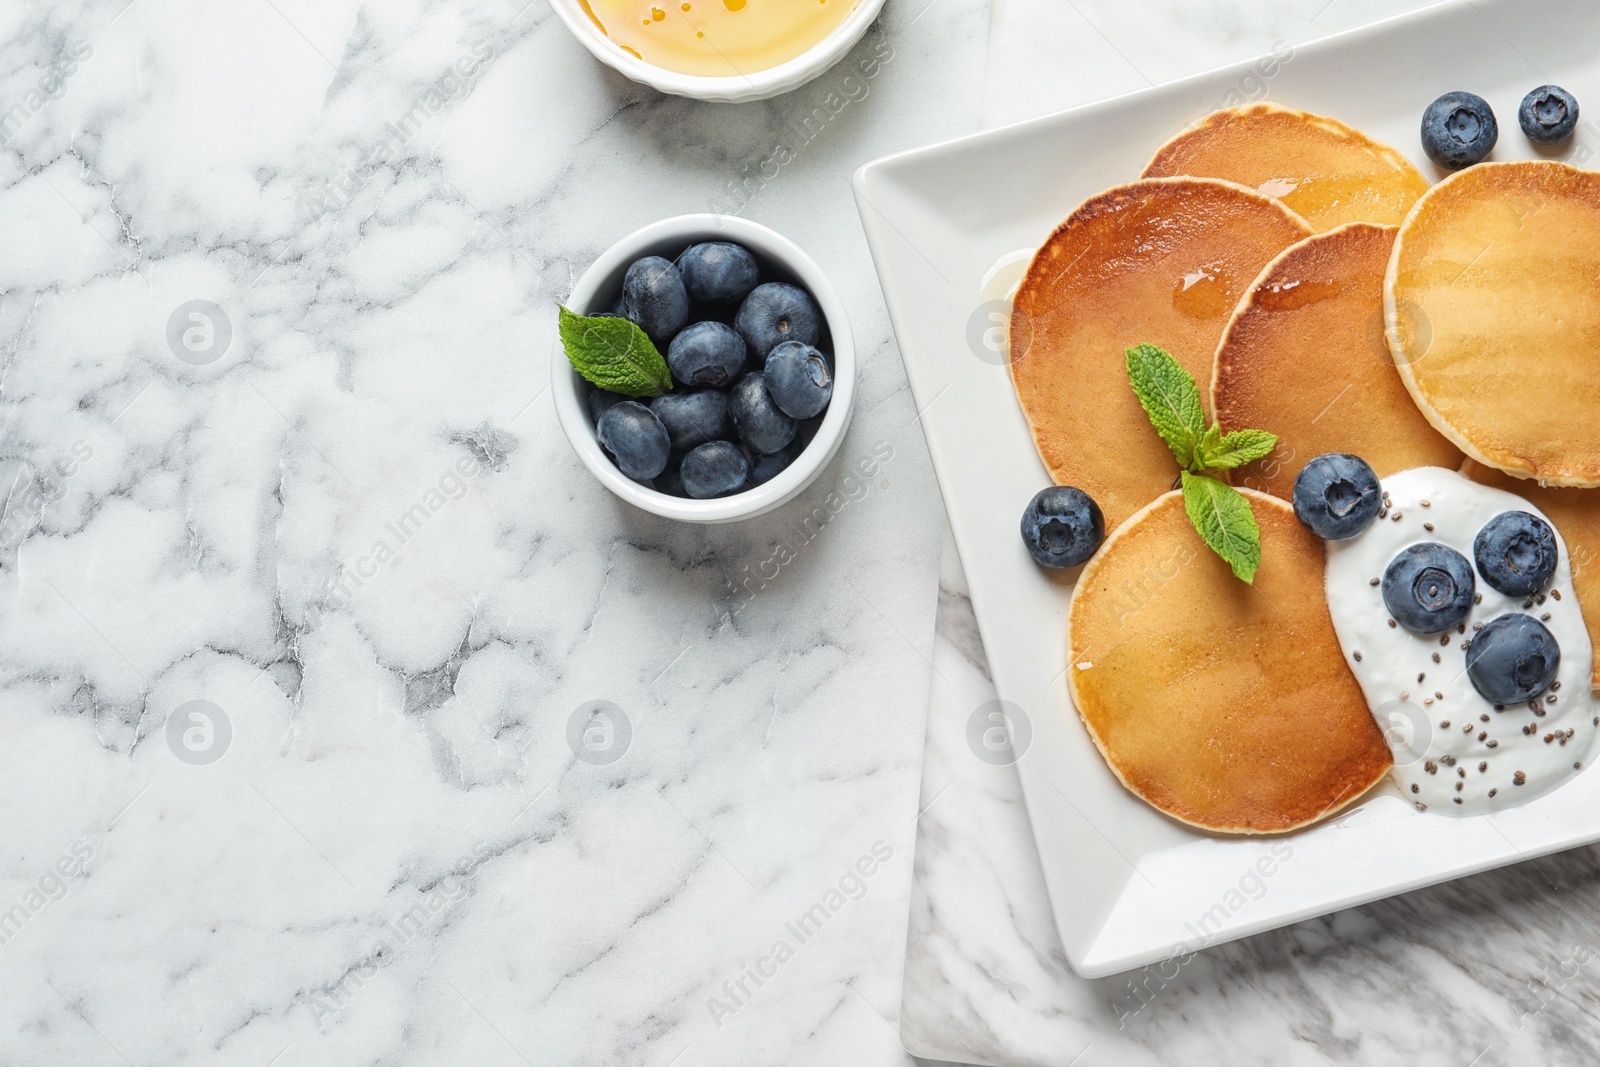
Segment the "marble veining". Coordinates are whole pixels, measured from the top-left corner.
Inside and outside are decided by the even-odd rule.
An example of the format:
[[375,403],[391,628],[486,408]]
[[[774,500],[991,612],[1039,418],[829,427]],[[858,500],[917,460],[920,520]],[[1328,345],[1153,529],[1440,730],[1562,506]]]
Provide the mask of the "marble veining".
[[[856,51],[812,86],[763,104],[729,107],[663,97],[598,65],[541,2],[70,1],[0,11],[0,695],[6,743],[0,747],[0,1064],[764,1064],[905,1063],[896,1029],[936,590],[940,502],[846,180],[867,159],[975,127],[985,8],[974,0],[892,5]],[[594,255],[640,224],[721,204],[780,229],[816,257],[845,296],[862,362],[856,420],[837,460],[799,501],[759,520],[723,527],[680,526],[628,508],[588,477],[559,431],[548,390],[556,305]],[[792,148],[777,175],[745,183],[781,142]]]

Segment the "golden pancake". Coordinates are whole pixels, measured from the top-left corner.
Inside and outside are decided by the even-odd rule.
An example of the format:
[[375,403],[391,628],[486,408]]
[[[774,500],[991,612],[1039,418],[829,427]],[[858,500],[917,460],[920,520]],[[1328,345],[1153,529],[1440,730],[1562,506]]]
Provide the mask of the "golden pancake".
[[1380,477],[1418,466],[1460,467],[1462,454],[1423,418],[1393,365],[1383,334],[1383,286],[1396,228],[1354,222],[1300,241],[1270,263],[1236,310],[1217,352],[1210,393],[1216,417],[1223,431],[1256,427],[1279,435],[1274,455],[1236,471],[1233,481],[1290,500],[1295,478],[1308,460],[1327,452],[1348,452],[1362,457]]
[[1397,226],[1430,183],[1399,153],[1336,120],[1263,102],[1245,107],[1216,112],[1162,146],[1143,173],[1146,178],[1186,175],[1225,178],[1276,197],[1322,232],[1355,221]]
[[[1576,595],[1594,648],[1600,651],[1600,489],[1565,487],[1544,487],[1530,480],[1514,478],[1502,472],[1468,460],[1460,471],[1474,481],[1521,496],[1547,515],[1555,525],[1567,547]],[[1600,654],[1594,657],[1594,682],[1600,688]]]
[[1555,485],[1600,486],[1600,374],[1595,348],[1600,332],[1600,175],[1547,160],[1478,164],[1444,179],[1423,197],[1399,230],[1386,279],[1387,337],[1401,376],[1426,417],[1472,459],[1520,477]]
[[1245,489],[1261,529],[1262,561],[1253,586],[1242,582],[1194,533],[1178,491],[1161,496],[1118,529],[1084,568],[1069,612],[1068,673],[1072,697],[1097,747],[1125,786],[1156,808],[1190,825],[1233,834],[1289,831],[1327,817],[1356,800],[1391,769],[1392,756],[1343,657],[1327,608],[1323,543],[1296,520],[1288,503]]
[[1058,483],[1076,485],[1097,500],[1111,529],[1172,485],[1178,472],[1171,452],[1157,435],[1127,381],[1124,350],[1145,341],[1166,348],[1201,384],[1209,379],[1214,353],[1233,308],[1264,265],[1283,249],[1311,233],[1307,225],[1277,201],[1238,185],[1212,179],[1178,178],[1138,182],[1112,189],[1087,201],[1046,240],[1031,262],[1013,302],[1011,368],[1017,394],[1047,468]]

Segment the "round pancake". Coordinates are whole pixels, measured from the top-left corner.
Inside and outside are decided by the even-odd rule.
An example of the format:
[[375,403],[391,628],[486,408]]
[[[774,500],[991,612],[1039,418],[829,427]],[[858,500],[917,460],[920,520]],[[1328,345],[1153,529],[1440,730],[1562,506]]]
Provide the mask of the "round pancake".
[[1274,455],[1236,471],[1233,482],[1291,500],[1294,480],[1307,461],[1325,452],[1347,452],[1360,456],[1381,476],[1420,466],[1460,467],[1462,454],[1422,417],[1395,368],[1383,334],[1383,284],[1397,228],[1355,222],[1300,241],[1271,261],[1235,312],[1217,352],[1211,390],[1213,410],[1223,431],[1256,427],[1279,435]]
[[1427,179],[1398,152],[1333,119],[1266,103],[1216,112],[1162,146],[1143,173],[1146,178],[1186,175],[1225,178],[1277,197],[1319,231],[1358,221],[1397,226],[1429,185]]
[[1236,184],[1210,179],[1179,178],[1138,182],[1114,188],[1087,201],[1047,239],[1032,260],[1013,301],[1011,369],[1016,390],[1044,462],[1057,483],[1075,485],[1097,500],[1111,529],[1172,485],[1178,473],[1173,455],[1154,430],[1126,378],[1125,349],[1146,341],[1167,349],[1203,385],[1209,379],[1216,345],[1238,300],[1263,266],[1284,248],[1309,234],[1309,226],[1278,202]]
[[[1574,587],[1592,645],[1600,650],[1600,489],[1565,487],[1544,487],[1531,480],[1513,478],[1505,473],[1469,460],[1460,468],[1463,474],[1474,481],[1521,496],[1547,515],[1556,526],[1567,546]],[[1600,654],[1594,657],[1594,683],[1600,688]]]
[[1600,336],[1600,175],[1548,160],[1478,164],[1436,184],[1420,201],[1399,230],[1386,279],[1386,308],[1390,347],[1402,377],[1425,416],[1472,459],[1520,477],[1565,486],[1600,486],[1600,374],[1596,373],[1595,345]]
[[1193,531],[1178,491],[1161,496],[1118,529],[1084,568],[1069,611],[1069,681],[1072,697],[1097,747],[1125,787],[1156,808],[1190,825],[1231,834],[1289,831],[1327,817],[1354,801],[1389,771],[1393,759],[1341,652],[1326,603],[1324,545],[1295,519],[1291,507],[1276,498],[1244,489],[1261,529],[1262,561],[1253,586],[1240,581]]

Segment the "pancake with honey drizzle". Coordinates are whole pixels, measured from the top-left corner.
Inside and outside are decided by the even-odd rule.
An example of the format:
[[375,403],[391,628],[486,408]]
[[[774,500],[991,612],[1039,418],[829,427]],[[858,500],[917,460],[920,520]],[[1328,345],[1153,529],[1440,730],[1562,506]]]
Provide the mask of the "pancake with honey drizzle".
[[1229,566],[1201,542],[1185,513],[1181,492],[1165,493],[1118,529],[1083,569],[1069,612],[1068,673],[1071,695],[1094,742],[1122,783],[1152,806],[1190,825],[1227,833],[1272,833],[1292,830],[1330,816],[1356,800],[1389,772],[1393,758],[1344,659],[1327,607],[1323,542],[1298,523],[1290,506],[1277,498],[1245,489],[1261,530],[1262,560],[1253,585],[1236,580]]
[[1279,444],[1273,455],[1237,471],[1232,481],[1290,500],[1299,470],[1311,459],[1325,452],[1348,452],[1364,458],[1380,477],[1418,466],[1459,467],[1463,457],[1419,412],[1393,364],[1383,333],[1383,284],[1397,228],[1354,222],[1308,238],[1287,249],[1267,266],[1234,314],[1217,352],[1211,386],[1212,406],[1223,431],[1259,427],[1279,434]]
[[1600,486],[1600,375],[1596,371],[1595,341],[1600,335],[1600,175],[1548,160],[1479,164],[1450,176],[1428,191],[1399,229],[1386,280],[1388,340],[1401,376],[1424,415],[1472,459],[1517,476],[1553,485]]
[[1011,369],[1018,396],[1045,464],[1056,482],[1080,487],[1098,502],[1111,529],[1172,485],[1177,473],[1171,452],[1154,431],[1126,378],[1125,349],[1145,341],[1166,348],[1200,383],[1209,380],[1215,349],[1235,305],[1264,265],[1286,247],[1311,233],[1307,224],[1275,200],[1235,184],[1212,179],[1176,178],[1138,182],[1114,188],[1087,201],[1046,240],[1031,262],[1013,301]]
[[1143,178],[1185,175],[1225,178],[1278,198],[1321,232],[1356,221],[1397,226],[1430,183],[1398,152],[1333,119],[1266,103],[1259,104],[1216,112],[1162,146],[1145,170]]
[[[1574,588],[1593,647],[1600,650],[1600,489],[1565,487],[1544,487],[1530,480],[1514,478],[1498,470],[1467,459],[1460,472],[1475,482],[1521,496],[1551,519],[1566,543]],[[1600,654],[1594,657],[1594,683],[1600,688]]]

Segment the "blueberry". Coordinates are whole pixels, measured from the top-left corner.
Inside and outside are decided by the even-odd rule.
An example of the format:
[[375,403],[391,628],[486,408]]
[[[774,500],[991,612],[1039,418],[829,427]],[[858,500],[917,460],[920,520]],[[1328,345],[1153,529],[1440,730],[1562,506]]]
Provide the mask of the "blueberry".
[[649,408],[635,401],[624,401],[614,405],[603,414],[598,424],[597,435],[599,442],[625,475],[637,481],[648,481],[660,475],[667,465],[670,452],[670,443],[667,430]]
[[672,456],[663,472],[652,480],[653,487],[659,492],[675,496],[682,497],[687,495],[680,474],[680,459],[676,456]]
[[669,393],[657,398],[649,404],[650,408],[667,430],[672,448],[676,450],[686,450],[707,442],[729,437],[732,429],[728,414],[728,395],[718,390],[703,389]]
[[1381,491],[1378,478],[1372,468],[1358,457],[1345,453],[1325,453],[1310,460],[1297,476],[1292,495],[1295,514],[1301,522],[1325,540],[1344,540],[1356,536],[1374,521],[1381,506]]
[[750,470],[750,461],[737,446],[727,441],[715,441],[696,447],[684,457],[680,469],[683,487],[691,498],[702,499],[726,495],[743,488]]
[[754,256],[742,246],[725,242],[706,242],[691,246],[678,257],[677,265],[691,299],[707,303],[726,304],[742,301],[756,286],[759,279],[759,269]]
[[1553,575],[1557,564],[1557,543],[1552,527],[1539,517],[1523,511],[1508,511],[1497,515],[1482,527],[1474,541],[1474,554],[1479,572],[1491,587],[1509,596],[1519,597],[1533,594]]
[[1022,537],[1032,558],[1042,566],[1052,568],[1072,567],[1087,561],[1102,543],[1104,536],[1104,519],[1100,508],[1088,494],[1071,486],[1054,486],[1041,491],[1033,497],[1023,514],[1021,525]]
[[781,342],[792,340],[815,346],[820,336],[822,317],[820,310],[810,295],[803,290],[785,283],[769,282],[756,287],[741,304],[735,319],[735,326],[746,341],[752,357],[758,365],[763,364],[769,352]]
[[737,380],[746,364],[746,343],[736,330],[721,322],[707,321],[695,323],[685,328],[672,339],[667,352],[667,361],[673,376],[681,385],[727,387]]
[[749,478],[752,485],[763,484],[775,477],[790,465],[794,459],[790,447],[764,455],[759,454],[755,456],[751,464]]
[[597,425],[604,412],[619,403],[629,399],[626,395],[591,386],[588,395],[588,408],[592,419]]
[[751,451],[760,454],[776,452],[786,447],[796,436],[797,422],[778,408],[773,401],[761,372],[753,372],[746,375],[734,386],[730,398],[730,416],[741,438]]
[[1466,92],[1452,92],[1439,97],[1425,111],[1421,126],[1422,144],[1429,158],[1442,167],[1455,171],[1477,163],[1488,156],[1498,140],[1498,123],[1490,106],[1482,97]]
[[764,371],[769,391],[779,408],[793,417],[802,419],[816,416],[828,405],[833,387],[832,373],[823,354],[810,345],[795,341],[785,341],[774,347],[768,355]]
[[1576,99],[1560,86],[1546,85],[1531,91],[1522,101],[1518,112],[1519,124],[1529,140],[1539,144],[1555,144],[1571,136],[1578,122],[1579,108]]
[[1556,639],[1544,625],[1529,615],[1517,613],[1496,617],[1472,637],[1467,653],[1467,673],[1475,689],[1486,699],[1497,704],[1508,705],[1530,700],[1545,692],[1555,679],[1560,665],[1560,650]]
[[622,295],[618,305],[619,314],[641,327],[658,345],[667,343],[688,322],[689,298],[682,279],[676,267],[669,261],[661,257],[651,256],[639,259],[629,266],[624,277]]
[[1385,604],[1392,616],[1407,629],[1420,634],[1435,634],[1461,623],[1471,610],[1475,589],[1475,578],[1470,562],[1454,549],[1436,542],[1425,542],[1406,547],[1391,561],[1382,579],[1382,593]]

